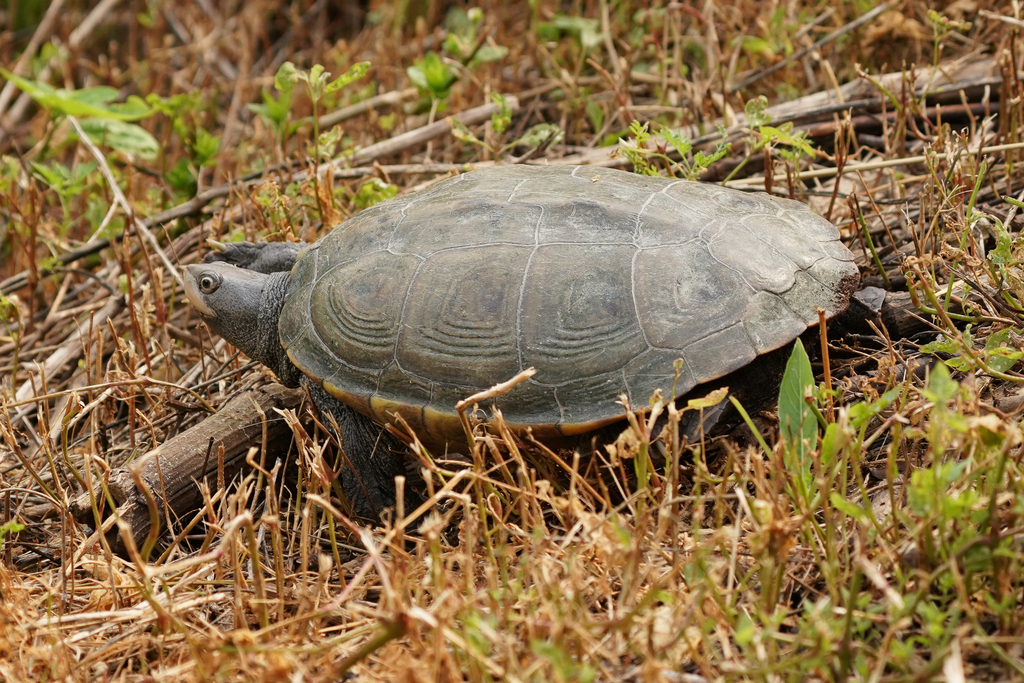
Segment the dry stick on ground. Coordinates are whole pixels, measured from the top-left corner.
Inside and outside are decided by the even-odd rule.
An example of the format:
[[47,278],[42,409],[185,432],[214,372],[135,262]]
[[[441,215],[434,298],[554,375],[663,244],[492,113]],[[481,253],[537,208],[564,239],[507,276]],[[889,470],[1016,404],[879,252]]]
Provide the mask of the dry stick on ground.
[[989,11],[989,10],[982,9],[977,13],[983,17],[1003,22],[1015,27],[1024,29],[1024,21],[1011,17]]
[[[264,426],[260,414],[268,416],[266,427],[268,454],[284,452],[291,440],[291,428],[274,411],[296,409],[300,404],[304,392],[274,383],[236,395],[215,414],[150,451],[130,466],[116,468],[109,473],[107,486],[118,508],[116,513],[129,524],[136,543],[140,546],[150,531],[150,513],[144,493],[140,491],[131,473],[133,468],[161,506],[159,519],[178,518],[201,506],[203,498],[199,483],[211,475],[216,482],[222,469],[224,481],[231,481],[247,467],[246,455],[251,447],[261,442]],[[102,491],[83,492],[69,507],[77,520],[91,526],[98,524],[93,512],[93,496],[103,509]],[[122,554],[126,548],[114,527],[107,535],[112,548]],[[223,446],[223,460],[218,456]]]
[[[318,173],[339,168],[346,163],[357,166],[364,165],[376,159],[394,154],[436,138],[451,131],[451,125],[447,120],[453,118],[467,126],[481,123],[500,111],[499,105],[491,103],[482,105],[445,119],[402,134],[359,150],[350,158],[336,160],[318,167]],[[518,99],[513,96],[505,96],[506,103],[514,115],[519,109]],[[299,180],[304,179],[305,174],[300,174]]]
[[363,114],[371,110],[385,106],[396,106],[407,100],[416,96],[418,91],[415,87],[402,90],[396,90],[371,97],[356,103],[331,112],[320,117],[318,124],[321,131],[334,126],[343,121]]

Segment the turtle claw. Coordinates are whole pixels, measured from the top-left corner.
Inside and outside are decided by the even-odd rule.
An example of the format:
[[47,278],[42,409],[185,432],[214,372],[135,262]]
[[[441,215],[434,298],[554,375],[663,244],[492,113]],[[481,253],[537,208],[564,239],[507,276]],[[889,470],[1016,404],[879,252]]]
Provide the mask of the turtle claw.
[[261,243],[242,242],[222,243],[213,240],[206,241],[217,250],[207,253],[203,260],[204,263],[223,262],[245,269],[266,274],[277,272],[288,272],[293,267],[300,251],[306,247],[305,243],[285,242]]

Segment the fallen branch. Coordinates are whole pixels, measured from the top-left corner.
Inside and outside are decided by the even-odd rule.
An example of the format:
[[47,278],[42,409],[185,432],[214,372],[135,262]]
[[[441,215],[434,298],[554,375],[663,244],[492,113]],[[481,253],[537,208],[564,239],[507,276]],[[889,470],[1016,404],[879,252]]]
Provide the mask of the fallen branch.
[[[274,413],[275,409],[294,409],[299,406],[303,395],[301,390],[287,388],[279,384],[271,384],[239,394],[229,401],[215,414],[150,451],[130,465],[112,470],[106,478],[106,485],[117,507],[116,514],[129,525],[136,545],[141,546],[151,529],[151,513],[147,502],[147,493],[156,500],[159,520],[178,519],[203,505],[202,481],[212,490],[237,479],[247,469],[246,456],[251,447],[261,447],[265,425],[266,433],[267,461],[287,451],[292,433],[285,421]],[[81,493],[70,505],[71,514],[81,523],[98,528],[111,513],[105,505],[102,488],[97,485],[94,491]],[[105,536],[114,552],[122,555],[126,549],[115,524]],[[95,497],[100,519],[95,518],[92,502]],[[149,490],[140,490],[135,477]]]

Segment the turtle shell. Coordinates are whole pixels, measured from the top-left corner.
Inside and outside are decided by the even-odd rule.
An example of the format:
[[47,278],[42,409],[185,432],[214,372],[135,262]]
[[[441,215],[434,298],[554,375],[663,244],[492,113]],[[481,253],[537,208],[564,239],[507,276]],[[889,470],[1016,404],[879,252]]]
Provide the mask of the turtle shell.
[[[625,393],[634,405],[646,405],[656,388],[674,397],[745,366],[757,356],[787,344],[818,320],[818,308],[832,315],[844,308],[859,274],[835,227],[799,202],[708,185],[601,168],[514,165],[477,170],[442,181],[421,192],[387,200],[346,221],[303,252],[292,271],[279,325],[282,342],[294,364],[338,399],[379,421],[393,421],[398,413],[414,428],[438,440],[462,433],[454,403],[533,366],[537,374],[494,400],[509,425],[546,435],[582,433],[623,417],[619,398]],[[676,376],[676,359],[682,359],[681,375]]]

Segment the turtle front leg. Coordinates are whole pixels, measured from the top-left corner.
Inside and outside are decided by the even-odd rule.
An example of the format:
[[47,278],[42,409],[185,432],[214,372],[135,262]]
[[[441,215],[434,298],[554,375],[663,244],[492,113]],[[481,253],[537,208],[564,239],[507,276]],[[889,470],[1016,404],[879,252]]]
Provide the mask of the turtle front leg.
[[203,263],[224,262],[244,269],[266,274],[291,271],[299,254],[308,244],[301,242],[275,242],[265,243],[235,242],[222,245],[219,250],[208,253],[203,259]]
[[[341,487],[357,515],[372,520],[379,520],[381,512],[386,508],[394,506],[396,501],[395,476],[405,474],[405,446],[385,429],[330,395],[320,386],[311,381],[306,383],[309,392],[325,423],[333,428],[331,417],[340,432],[339,437],[344,455],[347,461],[341,475]],[[407,510],[420,502],[406,487]]]

